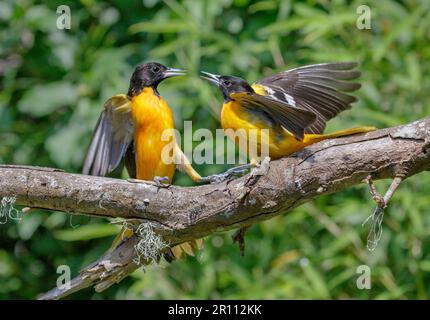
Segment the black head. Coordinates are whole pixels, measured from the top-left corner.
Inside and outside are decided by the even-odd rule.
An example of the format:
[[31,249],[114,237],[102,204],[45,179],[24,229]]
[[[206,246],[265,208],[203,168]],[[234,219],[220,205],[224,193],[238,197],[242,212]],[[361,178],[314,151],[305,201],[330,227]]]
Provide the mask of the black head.
[[146,87],[152,87],[156,90],[158,84],[163,80],[172,77],[181,75],[185,75],[185,70],[169,68],[159,63],[153,62],[142,64],[137,66],[134,71],[130,80],[130,85],[128,93],[128,96],[132,97],[137,95]]
[[226,101],[231,100],[230,94],[234,93],[246,92],[251,93],[255,91],[252,88],[247,82],[247,81],[241,78],[233,76],[227,76],[217,75],[202,71],[201,73],[204,74],[201,77],[209,81],[217,86],[221,90]]

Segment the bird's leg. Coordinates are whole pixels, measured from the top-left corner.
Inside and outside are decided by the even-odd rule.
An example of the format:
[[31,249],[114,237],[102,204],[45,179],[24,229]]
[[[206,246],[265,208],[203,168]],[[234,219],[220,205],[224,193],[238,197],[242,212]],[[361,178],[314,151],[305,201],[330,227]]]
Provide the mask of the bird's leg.
[[245,234],[247,230],[251,227],[251,225],[247,225],[243,227],[242,227],[235,232],[232,237],[233,242],[235,243],[237,242],[239,246],[241,256],[243,257],[245,253]]
[[203,182],[217,183],[222,182],[229,179],[229,178],[234,177],[240,176],[244,174],[250,169],[254,167],[254,165],[250,163],[250,164],[241,165],[230,169],[222,173],[218,174],[214,174],[209,176],[203,177],[201,177],[200,181]]
[[177,169],[186,173],[194,182],[201,183],[201,182],[218,183],[222,182],[234,176],[239,176],[244,174],[250,169],[259,166],[256,159],[252,158],[250,164],[241,165],[230,169],[223,173],[210,175],[211,176],[201,177],[194,169],[187,158],[178,145],[177,144],[175,151],[176,153]]
[[242,165],[232,168],[228,170],[223,173],[218,174],[214,174],[206,177],[202,177],[198,182],[203,182],[218,183],[227,180],[232,177],[244,175],[249,169],[252,169],[251,175],[255,176],[259,176],[264,175],[268,172],[270,160],[270,157],[265,157],[261,163],[259,162],[258,158],[253,157],[249,164]]
[[254,158],[251,161],[251,165],[253,169],[252,168],[251,175],[254,176],[261,176],[266,175],[269,169],[270,165],[270,157],[266,157],[260,162]]

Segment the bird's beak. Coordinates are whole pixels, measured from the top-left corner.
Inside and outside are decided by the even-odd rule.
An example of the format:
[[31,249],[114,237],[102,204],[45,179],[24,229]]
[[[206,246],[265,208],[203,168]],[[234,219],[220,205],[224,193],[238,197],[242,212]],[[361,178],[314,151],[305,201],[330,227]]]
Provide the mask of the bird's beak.
[[205,79],[209,81],[217,86],[221,85],[220,84],[220,75],[212,74],[207,72],[201,71],[201,78]]
[[163,72],[163,77],[164,79],[172,77],[184,75],[186,74],[186,70],[180,69],[170,68],[166,68],[168,69]]

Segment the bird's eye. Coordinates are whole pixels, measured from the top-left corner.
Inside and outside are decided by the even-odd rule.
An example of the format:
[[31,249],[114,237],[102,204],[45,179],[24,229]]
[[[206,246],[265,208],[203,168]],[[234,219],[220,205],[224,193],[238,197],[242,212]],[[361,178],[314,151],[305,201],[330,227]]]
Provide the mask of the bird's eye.
[[158,66],[154,66],[153,65],[152,70],[154,73],[159,72],[160,68]]
[[230,81],[226,80],[225,82],[224,80],[224,86],[229,87],[230,87],[232,83]]

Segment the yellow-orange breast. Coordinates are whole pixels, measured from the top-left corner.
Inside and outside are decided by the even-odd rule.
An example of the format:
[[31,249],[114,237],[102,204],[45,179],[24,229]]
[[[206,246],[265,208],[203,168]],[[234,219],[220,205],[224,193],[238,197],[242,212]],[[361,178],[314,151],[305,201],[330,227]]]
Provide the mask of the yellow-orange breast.
[[156,176],[173,178],[175,167],[174,163],[167,163],[162,160],[162,152],[164,147],[171,142],[171,140],[163,141],[162,136],[164,131],[170,129],[174,129],[174,121],[172,113],[170,109],[162,97],[156,94],[152,88],[145,88],[140,94],[131,99],[132,111],[132,115],[135,127],[134,139],[135,139],[137,179],[148,180],[153,180]]

